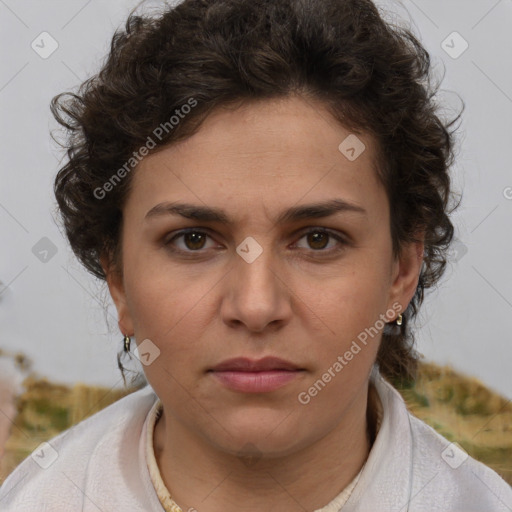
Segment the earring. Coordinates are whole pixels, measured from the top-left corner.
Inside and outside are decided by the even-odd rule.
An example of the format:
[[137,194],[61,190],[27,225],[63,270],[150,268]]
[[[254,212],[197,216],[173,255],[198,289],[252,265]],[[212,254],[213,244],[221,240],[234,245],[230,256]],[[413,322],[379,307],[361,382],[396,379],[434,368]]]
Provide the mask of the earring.
[[124,351],[126,352],[130,352],[131,337],[127,335],[124,335],[124,340],[123,338],[124,346]]
[[396,325],[401,326],[402,324],[402,318],[403,318],[401,313],[400,313],[397,318],[396,321]]

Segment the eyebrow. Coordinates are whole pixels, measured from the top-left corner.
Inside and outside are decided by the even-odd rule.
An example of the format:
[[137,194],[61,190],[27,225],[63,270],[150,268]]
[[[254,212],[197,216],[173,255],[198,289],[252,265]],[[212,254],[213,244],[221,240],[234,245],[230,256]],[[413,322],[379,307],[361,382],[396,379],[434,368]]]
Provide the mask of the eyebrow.
[[[279,224],[283,224],[306,219],[324,218],[343,212],[352,212],[367,216],[366,210],[360,206],[346,201],[342,199],[333,199],[328,201],[296,206],[290,208],[282,212],[275,221]],[[166,215],[178,215],[185,218],[205,222],[215,222],[227,225],[232,225],[233,223],[222,209],[185,203],[171,202],[164,202],[158,204],[149,210],[144,217],[146,221],[150,219]]]

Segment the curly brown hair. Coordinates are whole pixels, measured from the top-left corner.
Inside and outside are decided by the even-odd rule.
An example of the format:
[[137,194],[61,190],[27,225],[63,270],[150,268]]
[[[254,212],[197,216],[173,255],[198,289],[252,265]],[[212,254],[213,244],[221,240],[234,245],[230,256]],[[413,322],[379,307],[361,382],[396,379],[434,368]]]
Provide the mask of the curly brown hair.
[[[399,333],[384,332],[376,361],[382,374],[393,382],[414,381],[419,357],[413,347],[415,338],[409,326],[424,298],[424,290],[436,284],[445,270],[448,249],[455,231],[448,216],[458,205],[449,210],[453,192],[448,171],[454,159],[454,131],[449,130],[461,114],[449,122],[441,121],[434,98],[439,86],[432,87],[429,54],[410,30],[385,21],[371,0],[186,0],[174,6],[165,6],[158,16],[130,14],[124,27],[113,34],[110,51],[99,73],[85,81],[76,93],[62,93],[53,98],[50,111],[67,132],[64,145],[69,160],[56,175],[54,190],[67,237],[76,256],[95,277],[107,279],[99,259],[104,254],[116,272],[122,272],[121,240],[122,208],[132,182],[126,164],[151,137],[154,146],[149,154],[195,133],[212,110],[220,106],[300,94],[304,98],[322,102],[342,125],[356,133],[366,132],[374,136],[379,146],[376,165],[391,206],[391,232],[394,257],[421,231],[424,235],[424,259],[416,292],[403,316],[403,323]],[[195,103],[175,125],[168,121],[193,99]],[[113,173],[124,166],[123,179],[112,182]]]

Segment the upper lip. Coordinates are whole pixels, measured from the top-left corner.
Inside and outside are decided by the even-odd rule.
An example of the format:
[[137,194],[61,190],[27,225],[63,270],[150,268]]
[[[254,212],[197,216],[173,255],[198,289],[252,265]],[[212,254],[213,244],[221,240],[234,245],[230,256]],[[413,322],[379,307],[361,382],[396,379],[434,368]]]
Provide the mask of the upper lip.
[[227,360],[215,366],[211,371],[242,371],[249,372],[277,370],[301,370],[298,366],[288,361],[274,357],[267,357],[257,360],[253,360],[241,357]]

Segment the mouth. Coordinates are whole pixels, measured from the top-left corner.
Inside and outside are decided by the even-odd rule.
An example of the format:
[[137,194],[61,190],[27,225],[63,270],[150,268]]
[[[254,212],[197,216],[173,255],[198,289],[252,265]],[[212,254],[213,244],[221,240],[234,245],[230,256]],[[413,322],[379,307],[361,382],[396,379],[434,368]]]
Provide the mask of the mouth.
[[298,366],[288,361],[272,357],[267,357],[259,360],[253,360],[245,358],[237,358],[228,360],[221,363],[208,371],[223,385],[232,390],[247,393],[260,393],[273,391],[282,387],[292,381],[305,372],[305,369]]

